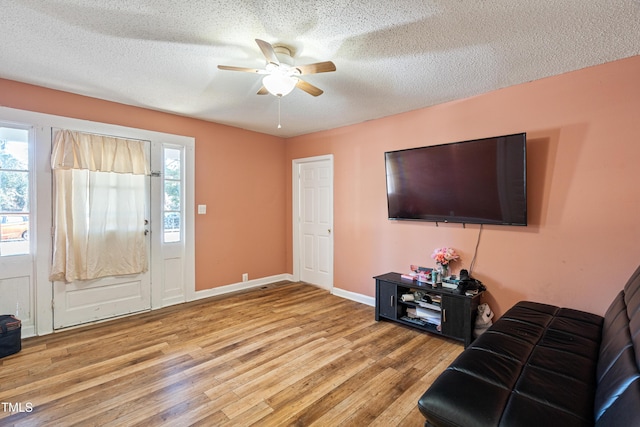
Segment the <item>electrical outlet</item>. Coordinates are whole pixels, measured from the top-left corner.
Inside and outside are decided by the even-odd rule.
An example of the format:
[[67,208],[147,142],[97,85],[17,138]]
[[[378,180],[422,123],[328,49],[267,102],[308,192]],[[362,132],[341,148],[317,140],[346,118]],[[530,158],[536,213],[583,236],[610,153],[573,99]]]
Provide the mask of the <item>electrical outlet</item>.
[[248,273],[244,273],[243,275],[242,273],[242,280],[243,282],[247,282],[249,280],[248,277]]

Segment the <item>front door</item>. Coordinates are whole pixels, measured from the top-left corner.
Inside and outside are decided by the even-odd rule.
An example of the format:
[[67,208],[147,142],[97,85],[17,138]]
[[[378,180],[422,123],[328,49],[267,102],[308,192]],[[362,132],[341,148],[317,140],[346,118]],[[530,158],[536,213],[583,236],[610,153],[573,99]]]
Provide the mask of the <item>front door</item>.
[[297,205],[298,213],[294,218],[298,217],[298,260],[300,280],[331,290],[333,286],[333,163],[332,158],[320,158],[307,161],[302,160],[296,161],[297,169]]
[[[59,281],[53,282],[53,309],[54,329],[59,329],[72,326],[106,319],[151,309],[151,266],[146,272],[137,274],[107,277],[90,280],[79,280],[68,283]],[[150,176],[145,178],[145,194],[144,198],[146,218],[150,219],[151,193],[150,184]],[[150,259],[150,227],[149,220],[145,220],[147,258]],[[150,142],[145,141],[147,154],[147,159],[149,159]]]

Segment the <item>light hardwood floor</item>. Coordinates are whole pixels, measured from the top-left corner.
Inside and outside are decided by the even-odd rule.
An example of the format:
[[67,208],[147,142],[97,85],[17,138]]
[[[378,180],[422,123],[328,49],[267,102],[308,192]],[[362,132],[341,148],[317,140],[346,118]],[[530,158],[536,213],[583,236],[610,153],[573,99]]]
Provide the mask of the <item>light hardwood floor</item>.
[[286,426],[423,426],[424,420],[417,408],[418,399],[436,377],[463,349],[463,344],[387,322],[374,322],[374,308],[337,297],[311,285],[286,282],[254,290],[185,304],[41,337],[24,339],[22,352],[0,360],[0,425],[33,426],[189,426]]

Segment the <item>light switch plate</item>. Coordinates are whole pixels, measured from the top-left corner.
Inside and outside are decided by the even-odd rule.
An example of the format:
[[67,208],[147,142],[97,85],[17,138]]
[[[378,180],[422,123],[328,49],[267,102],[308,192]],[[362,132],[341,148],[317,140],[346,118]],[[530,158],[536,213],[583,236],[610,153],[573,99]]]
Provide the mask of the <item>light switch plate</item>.
[[198,205],[198,214],[206,214],[206,210],[207,206],[205,205]]

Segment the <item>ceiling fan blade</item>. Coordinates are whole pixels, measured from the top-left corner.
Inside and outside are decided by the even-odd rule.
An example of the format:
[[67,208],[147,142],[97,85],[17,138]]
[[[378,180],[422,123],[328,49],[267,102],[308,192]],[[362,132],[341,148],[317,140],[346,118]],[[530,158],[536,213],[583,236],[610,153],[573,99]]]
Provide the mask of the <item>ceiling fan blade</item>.
[[265,95],[269,94],[268,90],[267,90],[263,85],[257,93],[257,95]]
[[268,63],[278,64],[279,66],[280,62],[271,44],[265,41],[258,39],[254,39],[260,48]]
[[259,69],[242,67],[230,66],[222,65],[218,65],[218,68],[222,70],[237,71],[255,73],[261,74],[265,74],[266,72],[265,70]]
[[299,78],[296,87],[314,96],[318,96],[322,94],[323,92],[322,90],[315,86],[311,84],[300,79]]
[[298,69],[301,75],[336,71],[336,67],[334,63],[330,61],[321,62],[317,63],[302,65],[295,66],[296,69]]

